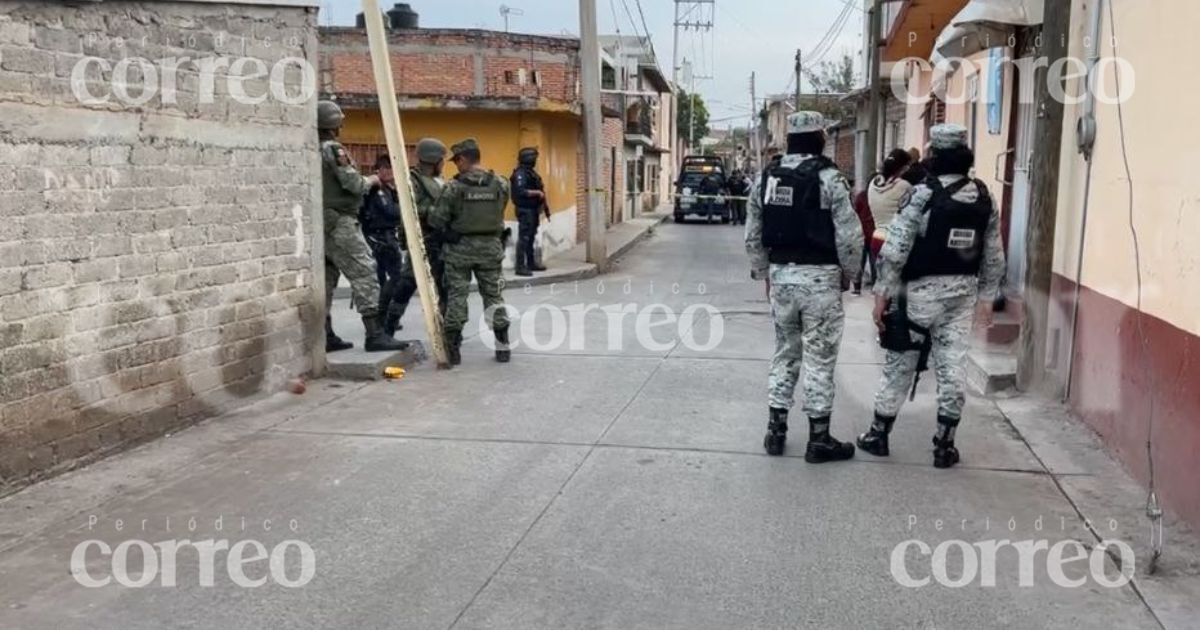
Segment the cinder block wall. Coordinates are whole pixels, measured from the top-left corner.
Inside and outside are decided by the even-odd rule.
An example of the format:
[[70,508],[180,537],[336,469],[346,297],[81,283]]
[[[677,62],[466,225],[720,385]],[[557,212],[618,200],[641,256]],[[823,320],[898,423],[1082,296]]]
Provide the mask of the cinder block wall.
[[[323,257],[312,219],[321,192],[313,100],[291,104],[274,97],[272,87],[296,101],[303,93],[301,64],[294,60],[275,75],[230,83],[228,63],[244,57],[261,60],[269,70],[287,56],[316,63],[316,13],[313,9],[226,3],[104,1],[82,3],[0,0],[0,492],[237,405],[323,363],[320,349],[323,282],[313,262]],[[174,103],[166,94],[162,58],[218,59],[210,82],[191,60],[179,65]],[[138,102],[154,82],[144,103],[121,102],[120,61],[129,58],[126,93]],[[242,61],[233,74],[254,75],[257,61]],[[240,103],[233,95],[243,93],[262,102]]]

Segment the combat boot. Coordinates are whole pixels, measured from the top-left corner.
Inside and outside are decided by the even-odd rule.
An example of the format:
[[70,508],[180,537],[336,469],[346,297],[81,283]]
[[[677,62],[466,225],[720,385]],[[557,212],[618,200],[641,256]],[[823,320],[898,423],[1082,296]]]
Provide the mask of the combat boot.
[[810,435],[805,456],[805,462],[816,464],[849,459],[853,457],[855,449],[854,444],[839,441],[832,437],[829,432],[830,417],[826,416],[818,418],[810,418]]
[[325,320],[326,348],[326,353],[340,351],[353,348],[355,344],[344,340],[334,333],[331,322],[331,318],[327,316]]
[[516,265],[515,275],[523,277],[529,277],[533,275],[527,266],[523,264]]
[[447,332],[445,335],[446,348],[449,362],[453,366],[461,364],[461,347],[462,337],[461,332]]
[[782,455],[785,446],[786,436],[788,430],[787,419],[789,410],[776,408],[769,408],[769,419],[768,430],[764,438],[764,448],[768,455],[775,456]]
[[937,431],[933,439],[934,450],[933,455],[933,463],[935,468],[943,469],[952,467],[960,461],[959,453],[954,444],[954,438],[959,419],[939,415]]
[[884,457],[890,455],[889,444],[889,436],[895,417],[888,417],[875,413],[874,422],[868,432],[860,435],[856,441],[857,447],[875,456]]
[[383,319],[382,325],[383,333],[389,337],[394,337],[395,333],[404,327],[399,323],[401,318],[399,315],[389,313]]
[[363,316],[362,320],[365,328],[365,338],[364,347],[367,352],[400,351],[407,349],[409,345],[409,342],[398,341],[384,334],[377,316]]
[[508,328],[502,328],[494,331],[496,341],[495,352],[495,358],[497,362],[504,363],[508,363],[511,358],[511,352],[508,335]]
[[535,261],[530,267],[531,271],[539,272],[546,271],[547,267],[544,265]]

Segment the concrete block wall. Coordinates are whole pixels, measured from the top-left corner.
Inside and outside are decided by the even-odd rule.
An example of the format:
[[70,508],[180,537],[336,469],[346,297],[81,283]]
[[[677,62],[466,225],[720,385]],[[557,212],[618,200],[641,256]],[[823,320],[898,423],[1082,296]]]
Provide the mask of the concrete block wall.
[[[312,221],[319,204],[319,164],[313,99],[304,100],[304,63],[316,65],[316,12],[308,8],[172,1],[76,3],[0,0],[0,492],[217,413],[323,364],[320,351],[323,281],[312,262],[324,256]],[[161,59],[190,58],[179,65],[173,98],[165,87],[168,73]],[[219,60],[208,77],[196,63]],[[257,61],[278,73],[256,74]]]

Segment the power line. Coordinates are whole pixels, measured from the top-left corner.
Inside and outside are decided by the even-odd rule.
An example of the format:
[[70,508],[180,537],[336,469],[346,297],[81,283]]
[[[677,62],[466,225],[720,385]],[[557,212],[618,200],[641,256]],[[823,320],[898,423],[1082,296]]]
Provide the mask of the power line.
[[629,7],[627,0],[621,0],[624,12],[630,24],[633,28],[634,34],[641,40],[642,36],[639,31],[637,24],[633,17],[632,13]]
[[635,0],[635,2],[644,32],[651,51],[651,54],[657,64],[657,55],[654,49],[652,37],[647,25],[642,5],[641,4],[641,0]]

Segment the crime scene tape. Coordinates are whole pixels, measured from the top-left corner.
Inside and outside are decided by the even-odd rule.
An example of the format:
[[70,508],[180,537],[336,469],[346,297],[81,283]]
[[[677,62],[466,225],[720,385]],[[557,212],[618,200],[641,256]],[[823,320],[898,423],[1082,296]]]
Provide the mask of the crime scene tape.
[[703,195],[697,194],[685,195],[678,193],[676,193],[672,196],[676,198],[701,199],[739,200],[746,201],[750,200],[750,197],[746,196],[713,195]]

